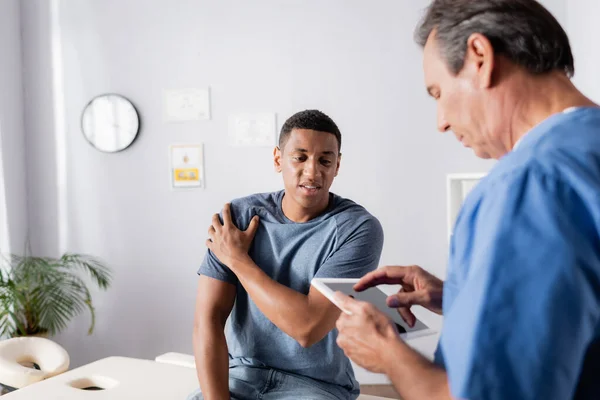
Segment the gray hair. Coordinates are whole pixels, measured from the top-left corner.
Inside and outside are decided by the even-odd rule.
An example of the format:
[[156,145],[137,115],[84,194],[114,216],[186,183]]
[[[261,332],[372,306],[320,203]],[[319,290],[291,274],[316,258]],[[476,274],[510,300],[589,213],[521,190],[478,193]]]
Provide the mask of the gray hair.
[[560,69],[569,77],[574,76],[574,62],[567,34],[551,13],[535,0],[434,0],[427,9],[423,18],[415,30],[415,40],[422,48],[433,30],[451,73],[458,74],[464,65],[468,37],[474,33],[479,33],[488,38],[496,54],[500,54],[534,74],[541,74]]

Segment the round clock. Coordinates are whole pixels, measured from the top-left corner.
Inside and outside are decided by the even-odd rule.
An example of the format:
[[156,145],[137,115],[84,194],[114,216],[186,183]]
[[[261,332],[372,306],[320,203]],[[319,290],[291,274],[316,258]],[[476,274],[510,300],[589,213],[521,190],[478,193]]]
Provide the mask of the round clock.
[[115,94],[103,94],[92,99],[86,106],[83,111],[81,123],[83,134],[90,144],[100,151],[109,152],[116,152],[124,150],[132,144],[138,135],[140,125],[138,113],[133,104],[123,96]]

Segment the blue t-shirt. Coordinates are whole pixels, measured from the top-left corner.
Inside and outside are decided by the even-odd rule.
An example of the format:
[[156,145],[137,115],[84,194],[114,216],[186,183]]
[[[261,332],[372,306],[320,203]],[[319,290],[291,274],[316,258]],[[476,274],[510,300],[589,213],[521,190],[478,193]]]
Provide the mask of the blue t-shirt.
[[[284,215],[281,207],[284,191],[274,193],[258,194],[235,200],[231,204],[232,218],[238,228],[245,230],[254,214],[260,216],[260,224],[249,252],[252,259],[270,278],[303,294],[308,294],[312,278],[319,277],[359,278],[378,266],[383,243],[383,232],[379,221],[361,206],[331,193],[328,209],[321,215],[305,223],[295,223]],[[274,368],[312,378],[343,387],[352,392],[358,392],[358,387],[350,362],[336,343],[337,329],[332,330],[319,342],[309,348],[304,348],[273,324],[258,308],[238,281],[234,273],[224,265],[209,251],[197,273],[237,285],[236,299],[226,330],[230,367],[242,365]]]
[[570,112],[553,115],[530,131],[515,150],[504,156],[468,196],[457,219],[450,248],[448,272],[443,299],[444,325],[435,360],[447,370],[452,396],[467,399],[600,399],[599,372],[600,303],[600,108],[580,108]]

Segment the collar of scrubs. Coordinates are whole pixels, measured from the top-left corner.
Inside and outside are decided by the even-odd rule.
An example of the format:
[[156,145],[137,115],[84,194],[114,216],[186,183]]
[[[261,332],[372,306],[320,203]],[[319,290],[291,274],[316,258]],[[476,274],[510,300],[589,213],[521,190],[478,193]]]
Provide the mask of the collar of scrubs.
[[[572,106],[574,107],[569,107],[563,110],[562,113],[569,113],[583,107]],[[529,131],[528,132],[524,134],[521,138],[519,138],[513,147],[512,151],[516,150],[519,145],[523,139],[527,134]]]

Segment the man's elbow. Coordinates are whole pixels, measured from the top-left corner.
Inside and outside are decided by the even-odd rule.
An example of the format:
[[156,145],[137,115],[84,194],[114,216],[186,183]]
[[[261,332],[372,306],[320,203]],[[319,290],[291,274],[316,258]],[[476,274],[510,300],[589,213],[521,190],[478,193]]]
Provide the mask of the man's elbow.
[[194,326],[192,338],[195,350],[203,349],[207,347],[212,332],[207,332],[206,329],[203,329],[199,326]]
[[303,348],[307,348],[311,347],[314,343],[308,339],[306,338],[296,338],[297,343]]
[[196,325],[194,325],[193,332],[193,338],[194,342],[197,342],[205,336],[205,335],[202,334],[202,330],[200,326]]
[[295,337],[296,341],[304,348],[308,348],[314,345],[319,342],[327,335],[322,333],[322,332],[315,328],[308,330],[301,333]]
[[200,319],[202,320],[195,321],[193,328],[193,338],[194,342],[199,343],[205,344],[206,343],[210,344],[215,338],[224,334],[225,321],[221,321],[220,319],[212,318]]
[[304,348],[308,348],[312,346],[312,345],[316,343],[308,337],[302,336],[304,337],[300,337],[296,338],[296,340],[300,345],[300,346]]

